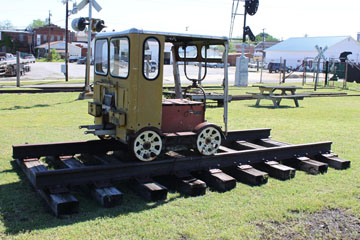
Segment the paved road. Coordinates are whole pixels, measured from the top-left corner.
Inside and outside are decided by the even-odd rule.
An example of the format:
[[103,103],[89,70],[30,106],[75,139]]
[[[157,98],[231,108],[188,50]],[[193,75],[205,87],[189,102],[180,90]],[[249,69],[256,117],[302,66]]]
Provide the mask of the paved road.
[[[53,80],[64,79],[64,75],[61,71],[61,65],[64,63],[56,63],[38,62],[30,65],[32,70],[21,77],[21,81],[40,80]],[[224,76],[222,68],[207,68],[207,76],[202,84],[221,84],[223,80]],[[85,75],[85,65],[74,63],[69,63],[69,79],[84,79]],[[267,71],[263,71],[263,83],[279,83],[280,74],[271,74]],[[173,70],[171,65],[164,65],[164,83],[173,84]],[[249,84],[260,82],[260,71],[255,73],[255,70],[249,69]],[[187,69],[188,75],[193,78],[197,78],[198,74],[198,67],[194,66],[188,66]],[[235,67],[229,67],[229,84],[233,84],[235,80]],[[179,65],[179,68],[181,76],[181,80],[185,85],[190,82],[186,78],[184,72],[184,66]],[[287,79],[286,82],[300,82],[302,73],[296,73],[296,78]],[[0,78],[0,82],[10,81],[16,81],[15,77],[3,78]],[[91,66],[91,79],[93,79],[93,66]],[[202,71],[204,71],[203,67]]]

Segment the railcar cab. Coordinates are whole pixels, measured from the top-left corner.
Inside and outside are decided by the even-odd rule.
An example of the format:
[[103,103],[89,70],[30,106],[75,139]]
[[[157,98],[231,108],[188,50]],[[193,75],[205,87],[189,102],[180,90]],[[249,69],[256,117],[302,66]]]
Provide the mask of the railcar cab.
[[[112,138],[129,145],[136,158],[142,161],[152,161],[165,149],[164,140],[167,136],[179,133],[192,133],[194,137],[193,147],[201,154],[206,155],[214,154],[220,146],[223,133],[219,126],[205,122],[205,103],[192,101],[182,98],[180,90],[178,94],[179,99],[162,99],[164,67],[164,62],[173,61],[175,84],[181,90],[179,75],[176,70],[179,62],[183,62],[184,74],[192,83],[188,88],[200,88],[206,97],[205,93],[199,84],[206,77],[208,64],[224,64],[224,112],[225,134],[227,130],[227,56],[228,42],[226,37],[211,37],[194,35],[151,32],[133,29],[127,31],[116,33],[115,32],[98,34],[95,39],[94,54],[94,95],[93,102],[89,102],[88,111],[95,119],[95,125],[81,126],[90,129],[84,133],[91,133],[103,138]],[[188,70],[193,63],[198,63],[199,69],[204,65],[204,70],[199,72],[195,78]],[[219,48],[222,48],[223,55],[219,54]],[[169,45],[172,45],[170,54]],[[165,55],[165,47],[168,51]],[[172,55],[171,60],[168,55]]]

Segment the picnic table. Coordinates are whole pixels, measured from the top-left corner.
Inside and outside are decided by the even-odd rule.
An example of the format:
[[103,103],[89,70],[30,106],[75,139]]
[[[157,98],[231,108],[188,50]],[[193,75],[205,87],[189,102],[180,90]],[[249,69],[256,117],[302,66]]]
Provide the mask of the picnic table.
[[298,100],[304,100],[302,99],[308,95],[302,94],[296,94],[296,90],[298,89],[302,89],[302,87],[292,86],[283,86],[279,85],[275,86],[269,86],[259,85],[255,87],[258,87],[260,91],[259,93],[249,93],[251,94],[257,99],[256,106],[259,106],[261,99],[273,100],[272,101],[275,107],[279,107],[280,103],[282,99],[290,99],[294,100],[296,107],[300,107],[299,106]]

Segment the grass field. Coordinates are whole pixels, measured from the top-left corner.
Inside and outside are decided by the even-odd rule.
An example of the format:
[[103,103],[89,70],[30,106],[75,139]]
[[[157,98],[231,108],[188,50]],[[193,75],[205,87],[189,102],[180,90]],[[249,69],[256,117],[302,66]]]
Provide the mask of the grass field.
[[[281,181],[271,178],[267,184],[259,187],[252,187],[239,183],[235,189],[224,193],[215,192],[208,190],[206,195],[198,197],[185,197],[176,192],[170,192],[166,201],[157,203],[147,203],[135,194],[124,184],[116,185],[124,194],[123,204],[111,209],[105,209],[100,207],[84,193],[80,191],[73,192],[80,202],[80,213],[58,219],[53,216],[12,159],[12,144],[81,140],[92,138],[78,129],[79,125],[92,124],[92,119],[87,113],[87,102],[76,100],[78,93],[55,93],[51,94],[4,94],[0,96],[0,239],[290,239],[289,234],[296,239],[345,239],[360,239],[360,178],[359,174],[360,166],[360,97],[305,98],[298,108],[293,107],[293,102],[289,100],[282,101],[283,107],[274,110],[270,101],[263,101],[260,107],[254,107],[255,100],[231,102],[229,111],[229,129],[272,128],[272,137],[277,140],[293,143],[305,143],[329,140],[333,141],[332,150],[342,158],[351,160],[351,169],[339,171],[330,168],[327,174],[314,176],[298,171],[294,179],[287,181]],[[327,222],[319,216],[333,216],[336,220],[355,223],[342,231],[335,227],[328,227],[328,231],[313,232],[307,229],[309,223],[318,226]],[[209,122],[222,124],[222,108],[208,108],[207,117]]]

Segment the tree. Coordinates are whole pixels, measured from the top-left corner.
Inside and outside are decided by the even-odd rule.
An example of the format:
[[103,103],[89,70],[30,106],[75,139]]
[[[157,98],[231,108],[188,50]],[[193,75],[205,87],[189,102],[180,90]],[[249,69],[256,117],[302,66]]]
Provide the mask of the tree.
[[30,30],[37,28],[43,27],[43,26],[47,25],[47,22],[40,19],[37,19],[33,20],[33,22],[27,26],[27,29]]
[[14,45],[13,40],[12,42],[10,36],[4,33],[2,35],[2,40],[0,42],[0,47],[1,49],[4,45],[6,48],[5,52],[6,51],[8,51],[14,48]]
[[13,29],[14,27],[11,22],[12,21],[6,20],[2,21],[0,21],[0,29]]
[[[265,41],[268,42],[275,42],[280,40],[267,33],[264,33],[265,34]],[[263,41],[263,33],[259,33],[259,34],[256,35],[256,40],[254,41],[258,42],[258,43]]]

